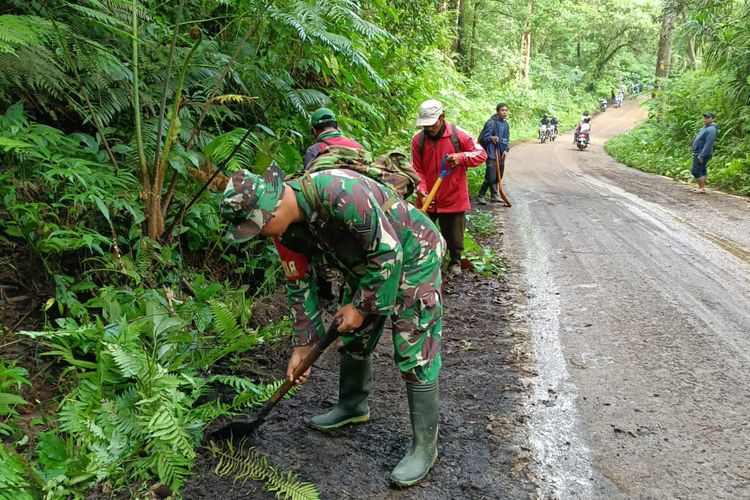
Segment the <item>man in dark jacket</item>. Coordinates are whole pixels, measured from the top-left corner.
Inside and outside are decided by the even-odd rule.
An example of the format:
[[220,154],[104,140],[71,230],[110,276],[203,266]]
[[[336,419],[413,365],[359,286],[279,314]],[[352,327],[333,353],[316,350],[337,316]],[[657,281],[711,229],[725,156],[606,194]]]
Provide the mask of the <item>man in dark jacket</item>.
[[704,126],[697,134],[692,144],[693,158],[692,169],[692,173],[698,184],[698,188],[694,192],[704,194],[705,190],[707,173],[707,164],[713,154],[713,147],[717,132],[716,126],[714,122],[715,117],[713,112],[708,112],[703,114],[704,120]]
[[496,114],[491,117],[486,123],[480,135],[479,140],[480,144],[484,147],[488,154],[486,162],[485,178],[478,194],[478,200],[480,204],[488,204],[484,195],[489,187],[492,202],[500,202],[497,191],[497,164],[496,159],[499,154],[500,176],[504,175],[504,170],[506,157],[509,150],[509,127],[506,120],[508,115],[508,107],[506,103],[499,103],[496,108]]
[[338,127],[338,123],[335,114],[329,108],[320,108],[311,115],[310,123],[312,131],[316,138],[316,142],[308,148],[303,158],[303,163],[304,169],[307,169],[308,165],[329,146],[343,146],[362,150],[362,146],[355,140],[345,137]]

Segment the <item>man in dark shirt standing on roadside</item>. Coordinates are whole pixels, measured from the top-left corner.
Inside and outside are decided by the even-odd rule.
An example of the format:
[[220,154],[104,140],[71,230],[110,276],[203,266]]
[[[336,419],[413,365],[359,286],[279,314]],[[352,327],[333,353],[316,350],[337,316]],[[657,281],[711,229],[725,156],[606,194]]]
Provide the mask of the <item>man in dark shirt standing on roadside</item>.
[[338,127],[338,123],[335,114],[329,108],[320,108],[311,115],[310,122],[314,136],[316,137],[316,142],[308,148],[303,158],[303,166],[306,170],[308,165],[329,146],[342,146],[357,149],[364,149],[356,140],[345,137]]
[[496,202],[503,201],[498,198],[497,187],[498,182],[497,173],[497,162],[496,157],[499,157],[500,175],[504,175],[505,162],[509,148],[509,127],[507,121],[508,111],[508,107],[506,103],[499,103],[496,108],[496,113],[487,121],[479,138],[480,143],[487,152],[486,168],[484,181],[478,193],[478,202],[481,204],[488,204],[485,195],[488,188],[491,196],[491,201]]
[[717,132],[716,126],[714,122],[715,117],[713,112],[707,112],[703,114],[704,120],[704,126],[697,134],[692,144],[693,160],[691,171],[698,184],[698,188],[695,191],[696,193],[705,194],[706,181],[707,175],[707,163],[711,158],[713,154],[713,147]]

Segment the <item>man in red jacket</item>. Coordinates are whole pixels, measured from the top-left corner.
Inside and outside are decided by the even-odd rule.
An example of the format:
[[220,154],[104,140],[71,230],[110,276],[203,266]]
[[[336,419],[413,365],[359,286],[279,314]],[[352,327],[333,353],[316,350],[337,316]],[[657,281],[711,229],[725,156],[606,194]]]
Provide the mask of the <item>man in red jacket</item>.
[[413,166],[423,179],[417,189],[417,205],[421,206],[422,199],[426,197],[439,177],[442,159],[447,156],[447,162],[450,172],[443,180],[435,197],[427,212],[431,219],[438,223],[450,254],[448,274],[461,274],[460,263],[466,224],[465,212],[470,209],[467,176],[467,169],[483,164],[487,156],[486,151],[463,130],[446,122],[442,104],[436,100],[429,100],[422,103],[416,125],[423,128],[412,138],[411,153]]
[[362,149],[362,146],[355,140],[345,137],[338,127],[338,123],[335,114],[329,108],[320,108],[311,115],[310,123],[312,131],[316,138],[316,142],[308,148],[303,158],[304,169],[306,169],[311,161],[324,152],[327,147],[332,146],[343,146],[355,149]]

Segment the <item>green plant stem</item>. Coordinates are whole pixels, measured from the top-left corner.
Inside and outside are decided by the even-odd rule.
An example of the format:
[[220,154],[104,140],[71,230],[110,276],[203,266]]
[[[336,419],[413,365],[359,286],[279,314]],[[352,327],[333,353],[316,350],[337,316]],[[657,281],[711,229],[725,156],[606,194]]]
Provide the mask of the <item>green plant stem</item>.
[[[173,105],[170,117],[169,127],[162,156],[156,166],[154,174],[153,187],[153,196],[160,198],[168,160],[173,145],[179,132],[179,111],[183,85],[190,62],[198,46],[200,45],[202,37],[198,31],[199,35],[193,44],[183,63],[175,90]],[[166,203],[162,210],[162,216],[166,211]]]
[[[137,0],[132,0],[132,48],[133,82],[133,102],[135,129],[136,146],[144,191],[147,193],[151,192],[151,185],[143,143],[141,123],[141,112],[140,107],[139,84],[138,47],[138,5]],[[152,201],[150,198],[152,194],[147,194],[149,205]],[[153,224],[150,220],[148,224]]]
[[157,136],[155,150],[154,168],[159,164],[162,150],[162,141],[163,129],[166,107],[167,94],[169,83],[171,79],[171,72],[181,21],[184,4],[184,0],[180,0],[174,27],[173,35],[167,62],[166,72],[163,85],[159,113],[159,117],[157,123]]
[[[247,40],[256,33],[258,29],[266,11],[271,7],[273,0],[269,0],[263,9],[257,16],[255,21],[239,43],[230,59],[225,66],[221,74],[215,83],[209,95],[202,108],[198,119],[194,127],[190,138],[185,146],[185,150],[189,152],[200,132],[200,128],[211,104],[231,68],[234,64]],[[164,201],[162,212],[165,217],[172,200],[178,179],[178,174],[175,170],[172,174]]]

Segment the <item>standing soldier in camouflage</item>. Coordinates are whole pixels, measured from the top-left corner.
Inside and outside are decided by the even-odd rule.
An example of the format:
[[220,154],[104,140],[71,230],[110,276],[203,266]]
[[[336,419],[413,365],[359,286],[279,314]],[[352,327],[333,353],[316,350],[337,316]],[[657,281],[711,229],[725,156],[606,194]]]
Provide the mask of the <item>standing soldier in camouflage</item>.
[[444,109],[441,103],[435,100],[428,100],[421,104],[416,125],[423,129],[412,137],[411,154],[414,169],[420,174],[422,181],[417,190],[417,204],[421,206],[422,199],[426,198],[440,174],[442,160],[447,156],[447,164],[452,170],[444,180],[427,212],[431,219],[439,224],[441,233],[445,237],[450,255],[448,274],[461,274],[460,264],[466,225],[465,213],[470,209],[467,175],[467,169],[482,164],[487,157],[487,153],[463,130],[446,122]]
[[[334,169],[317,172],[285,183],[280,169],[273,164],[262,177],[243,170],[234,173],[225,191],[221,206],[222,216],[233,224],[229,237],[239,243],[259,235],[277,237],[288,248],[305,255],[315,263],[325,260],[328,265],[336,265],[346,276],[346,291],[342,306],[335,315],[341,322],[338,329],[342,334],[338,403],[329,411],[312,419],[312,425],[323,430],[369,421],[370,413],[367,399],[372,387],[372,353],[381,335],[386,318],[391,317],[395,361],[406,384],[413,435],[412,447],[391,473],[391,481],[400,486],[413,486],[426,476],[437,457],[438,377],[442,365],[440,351],[442,322],[441,277],[440,265],[445,251],[445,242],[427,217],[384,185],[353,171]],[[290,380],[294,371],[325,332],[321,318],[315,280],[315,266],[303,261],[284,263],[288,273],[287,292],[294,319],[293,353],[288,365],[287,376]],[[303,383],[309,375],[309,370],[295,382]]]

